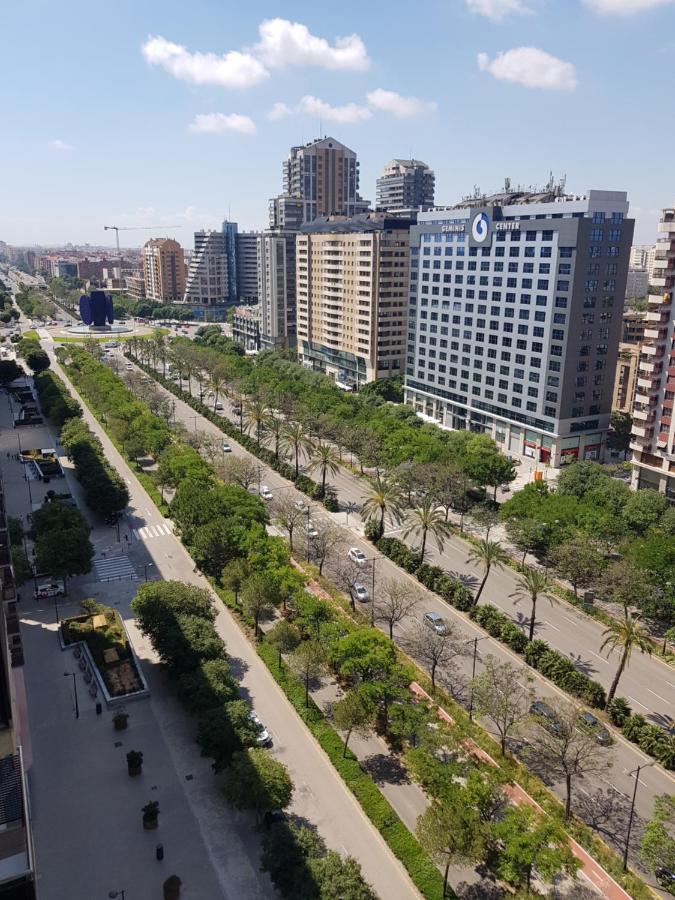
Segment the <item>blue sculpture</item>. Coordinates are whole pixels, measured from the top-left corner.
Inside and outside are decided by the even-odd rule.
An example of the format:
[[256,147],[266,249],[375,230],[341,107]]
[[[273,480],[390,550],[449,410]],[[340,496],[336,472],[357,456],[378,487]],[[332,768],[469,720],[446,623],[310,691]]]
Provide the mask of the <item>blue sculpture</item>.
[[103,329],[107,328],[106,322],[110,324],[114,323],[114,315],[112,297],[101,290],[92,290],[90,295],[83,294],[80,298],[79,305],[80,313],[83,323],[96,329]]

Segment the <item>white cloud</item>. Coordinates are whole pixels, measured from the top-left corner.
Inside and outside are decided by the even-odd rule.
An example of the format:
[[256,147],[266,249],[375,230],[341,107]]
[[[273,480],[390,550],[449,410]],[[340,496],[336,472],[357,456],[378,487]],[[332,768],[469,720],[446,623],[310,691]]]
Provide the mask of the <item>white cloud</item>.
[[220,56],[213,53],[190,52],[184,46],[171,42],[160,36],[150,36],[142,47],[142,54],[151,65],[159,65],[176,78],[198,84],[211,84],[229,88],[246,88],[259,84],[270,75],[264,65],[250,54],[237,51],[232,51]]
[[586,6],[595,12],[602,14],[607,14],[630,15],[671,4],[674,0],[583,0]]
[[367,107],[351,103],[340,106],[332,106],[323,100],[307,94],[300,100],[299,111],[315,117],[340,123],[355,123],[369,119],[373,115]]
[[75,148],[73,146],[59,139],[54,139],[50,141],[48,145],[51,149],[63,152],[72,151]]
[[286,117],[292,113],[291,109],[285,102],[275,102],[272,108],[267,112],[267,118],[272,121],[277,121]]
[[427,101],[412,97],[405,97],[395,92],[379,88],[366,94],[369,105],[375,109],[388,112],[399,118],[405,118],[415,116],[434,111],[438,105],[433,101]]
[[571,63],[561,60],[542,50],[532,47],[519,47],[500,53],[492,60],[484,53],[479,53],[477,59],[479,68],[492,74],[496,79],[513,82],[529,88],[537,88],[553,90],[573,90],[577,84],[575,69]]
[[259,27],[260,42],[252,48],[252,52],[270,68],[279,68],[291,65],[315,66],[330,69],[366,70],[370,63],[365,45],[359,36],[355,34],[345,37],[337,37],[332,47],[326,39],[313,35],[305,25],[279,18],[262,21]]
[[230,114],[216,113],[210,113],[208,114],[198,114],[188,128],[191,133],[221,133],[227,131],[233,131],[245,134],[256,134],[256,126],[253,120],[247,116],[234,113]]
[[499,22],[507,16],[511,14],[531,14],[533,11],[520,0],[466,0],[467,6],[470,12],[483,16],[494,22]]

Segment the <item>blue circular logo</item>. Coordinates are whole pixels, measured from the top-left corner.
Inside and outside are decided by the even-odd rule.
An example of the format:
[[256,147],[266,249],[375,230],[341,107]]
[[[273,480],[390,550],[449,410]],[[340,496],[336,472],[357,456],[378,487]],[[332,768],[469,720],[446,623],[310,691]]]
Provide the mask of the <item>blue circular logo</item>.
[[476,242],[481,243],[485,241],[489,233],[489,226],[490,224],[488,215],[482,211],[474,217],[471,228],[471,233],[473,238]]

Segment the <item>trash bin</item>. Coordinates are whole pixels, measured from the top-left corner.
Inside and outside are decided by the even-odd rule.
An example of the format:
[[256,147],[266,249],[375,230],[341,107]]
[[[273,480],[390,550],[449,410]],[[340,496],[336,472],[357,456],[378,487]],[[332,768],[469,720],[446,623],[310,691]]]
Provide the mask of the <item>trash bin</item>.
[[102,714],[102,703],[97,701],[96,706],[96,712],[97,716]]
[[162,861],[164,857],[164,849],[162,844],[158,844],[157,846],[156,844],[156,857],[157,861]]

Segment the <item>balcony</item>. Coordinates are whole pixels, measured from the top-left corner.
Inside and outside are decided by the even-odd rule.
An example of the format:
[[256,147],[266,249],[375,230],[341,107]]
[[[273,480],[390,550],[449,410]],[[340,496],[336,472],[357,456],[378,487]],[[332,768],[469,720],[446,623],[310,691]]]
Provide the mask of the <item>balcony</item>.
[[665,354],[664,347],[662,346],[657,346],[649,344],[644,344],[641,351],[644,355],[658,359],[662,358]]
[[644,427],[635,423],[634,422],[632,429],[632,434],[634,437],[639,438],[646,440],[647,439],[651,440],[654,430],[652,426],[645,425]]
[[653,410],[641,408],[634,407],[632,414],[634,420],[639,421],[643,423],[647,423],[651,421],[655,418],[655,414]]
[[649,340],[664,341],[667,336],[667,329],[663,328],[655,329],[657,328],[645,328],[644,333],[645,339]]

